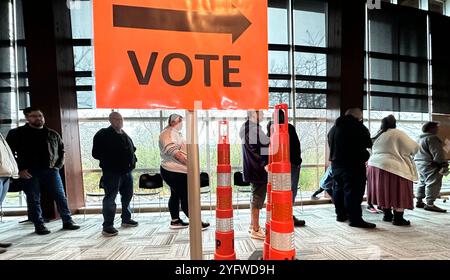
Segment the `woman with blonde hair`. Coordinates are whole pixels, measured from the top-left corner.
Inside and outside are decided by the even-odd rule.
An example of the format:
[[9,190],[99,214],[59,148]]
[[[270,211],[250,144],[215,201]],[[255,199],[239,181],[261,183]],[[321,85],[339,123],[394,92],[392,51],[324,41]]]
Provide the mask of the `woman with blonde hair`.
[[392,222],[393,225],[402,226],[410,225],[410,221],[405,220],[403,217],[405,209],[413,210],[413,181],[417,181],[418,177],[415,164],[412,157],[417,153],[419,148],[418,144],[402,131],[396,128],[396,119],[392,114],[382,119],[381,128],[373,139],[372,154],[368,162],[368,173],[367,177],[368,193],[368,203],[374,204],[380,206],[383,210],[384,214],[383,221]]

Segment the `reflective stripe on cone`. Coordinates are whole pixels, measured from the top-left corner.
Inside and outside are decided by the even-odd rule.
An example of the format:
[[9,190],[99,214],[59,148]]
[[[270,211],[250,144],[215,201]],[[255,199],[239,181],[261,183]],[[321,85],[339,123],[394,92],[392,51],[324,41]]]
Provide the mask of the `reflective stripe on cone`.
[[233,210],[231,209],[221,210],[223,209],[217,209],[216,212],[216,231],[224,232],[233,231]]
[[271,224],[270,243],[270,259],[275,259],[282,260],[287,259],[289,260],[295,258],[294,228],[293,219],[289,222],[277,222],[272,220]]

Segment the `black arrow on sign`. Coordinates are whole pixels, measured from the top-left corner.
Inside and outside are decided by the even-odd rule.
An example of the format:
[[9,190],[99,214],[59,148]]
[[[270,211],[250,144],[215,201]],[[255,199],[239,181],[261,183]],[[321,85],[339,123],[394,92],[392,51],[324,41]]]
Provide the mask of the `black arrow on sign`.
[[208,14],[192,11],[183,11],[164,9],[141,7],[118,5],[113,5],[113,27],[120,27],[174,31],[210,33],[223,33],[232,35],[233,44],[252,23],[233,5],[233,10],[231,14],[223,15]]

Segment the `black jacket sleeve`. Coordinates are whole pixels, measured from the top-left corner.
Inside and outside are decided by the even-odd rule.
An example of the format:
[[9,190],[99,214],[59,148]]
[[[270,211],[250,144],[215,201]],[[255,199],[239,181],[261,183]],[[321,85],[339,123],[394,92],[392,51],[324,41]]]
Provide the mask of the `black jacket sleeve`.
[[60,135],[58,135],[58,158],[55,164],[55,167],[59,169],[60,169],[63,167],[65,159],[65,155],[64,144]]
[[105,151],[104,150],[105,145],[104,140],[104,132],[102,129],[95,134],[93,141],[92,155],[93,157],[94,158],[101,161],[103,159]]

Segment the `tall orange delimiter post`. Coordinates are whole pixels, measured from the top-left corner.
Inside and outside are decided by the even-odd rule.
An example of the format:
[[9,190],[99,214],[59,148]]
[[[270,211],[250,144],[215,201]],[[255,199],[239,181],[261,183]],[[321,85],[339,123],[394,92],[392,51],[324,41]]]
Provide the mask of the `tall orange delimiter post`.
[[[270,143],[271,147],[270,149],[273,153],[273,161],[270,166],[271,170],[271,208],[270,239],[269,260],[294,260],[296,255],[294,243],[294,233],[293,212],[291,184],[289,148],[288,117],[288,108],[287,104],[275,105],[274,119],[275,119],[273,132]],[[284,121],[280,124],[279,115],[280,109],[284,114]]]
[[217,196],[216,219],[216,230],[215,234],[216,244],[215,255],[214,253],[215,260],[235,260],[236,256],[234,246],[233,212],[232,205],[231,169],[230,160],[230,148],[229,139],[228,122],[224,120],[219,122],[218,160],[217,173]]

